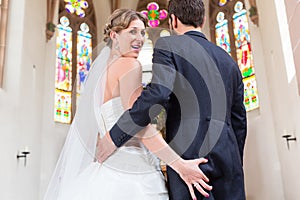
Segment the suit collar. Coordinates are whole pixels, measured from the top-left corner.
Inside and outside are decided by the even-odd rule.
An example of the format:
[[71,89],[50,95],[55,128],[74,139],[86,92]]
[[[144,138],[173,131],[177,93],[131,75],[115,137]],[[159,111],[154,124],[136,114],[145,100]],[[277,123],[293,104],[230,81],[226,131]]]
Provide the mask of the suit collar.
[[207,40],[207,39],[203,33],[198,31],[187,31],[189,32],[185,32],[184,35],[192,35],[196,36],[201,37]]

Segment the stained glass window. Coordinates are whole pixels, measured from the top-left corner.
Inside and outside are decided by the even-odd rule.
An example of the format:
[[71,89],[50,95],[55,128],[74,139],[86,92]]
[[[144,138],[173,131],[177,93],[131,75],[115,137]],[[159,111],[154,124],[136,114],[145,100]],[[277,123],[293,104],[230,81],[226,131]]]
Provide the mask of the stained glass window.
[[219,6],[224,6],[227,2],[227,0],[219,0],[219,4],[218,2]]
[[89,27],[86,23],[82,23],[80,26],[80,30],[78,31],[77,42],[77,78],[76,76],[77,82],[77,96],[79,96],[82,91],[82,85],[84,81],[91,66],[92,59],[92,37],[90,33],[89,32]]
[[213,39],[214,42],[225,50],[236,60],[241,71],[243,77],[244,87],[244,103],[247,111],[255,109],[259,107],[259,101],[257,88],[255,74],[252,52],[251,45],[250,34],[248,26],[248,22],[247,11],[245,10],[243,0],[229,0],[231,1],[223,0],[214,0],[210,2],[210,23],[214,25],[215,29],[212,30],[211,34],[216,36]]
[[137,10],[144,14],[148,19],[148,23],[149,27],[146,31],[146,39],[143,47],[140,53],[138,58],[141,63],[143,67],[143,75],[142,80],[144,88],[151,80],[152,76],[152,61],[153,47],[156,41],[160,37],[169,36],[170,34],[169,27],[167,19],[168,13],[166,10],[168,2],[166,1],[159,1],[155,2],[152,0],[139,0],[138,3]]
[[55,85],[56,89],[55,96],[55,121],[57,121],[65,123],[69,123],[71,120],[71,102],[72,80],[72,30],[69,26],[70,23],[67,17],[64,16],[60,18],[60,24],[57,25],[58,32],[56,46],[57,47],[56,54],[57,55],[56,60],[56,76]]
[[63,123],[70,123],[71,119],[71,92],[67,92],[62,90],[56,89],[55,92],[55,121]]
[[148,18],[148,25],[151,27],[156,27],[160,24],[160,20],[167,18],[168,12],[164,9],[159,10],[159,5],[155,2],[150,2],[147,6],[147,10],[140,11]]
[[250,77],[248,76],[254,75],[254,69],[252,55],[250,40],[250,36],[248,26],[247,13],[245,9],[243,9],[243,5],[241,2],[237,2],[235,6],[235,13],[233,16],[233,20],[234,34],[236,50],[237,60],[239,66],[242,73],[243,77]]
[[[96,34],[95,17],[93,9],[93,4],[91,0],[84,1],[76,0],[77,1],[69,0],[60,0],[60,9],[59,22],[57,25],[56,50],[55,98],[54,119],[56,122],[67,123],[71,122],[80,99],[80,94],[82,91],[82,85],[84,82],[92,62],[92,47],[95,46],[96,38]],[[85,18],[86,11],[89,17]],[[87,9],[84,12],[83,9]]]
[[230,44],[230,40],[228,30],[228,20],[224,18],[224,14],[223,12],[219,12],[216,19],[218,23],[215,25],[216,33],[215,32],[216,38],[216,44],[221,47],[230,54],[231,53]]
[[84,8],[85,10],[88,6],[88,2],[84,0],[64,0],[66,3],[65,7],[68,12],[73,14],[74,13],[80,17],[84,17],[85,15],[85,13]]
[[256,83],[255,75],[243,79],[244,85],[244,99],[246,110],[251,110],[255,108],[259,107],[258,95]]

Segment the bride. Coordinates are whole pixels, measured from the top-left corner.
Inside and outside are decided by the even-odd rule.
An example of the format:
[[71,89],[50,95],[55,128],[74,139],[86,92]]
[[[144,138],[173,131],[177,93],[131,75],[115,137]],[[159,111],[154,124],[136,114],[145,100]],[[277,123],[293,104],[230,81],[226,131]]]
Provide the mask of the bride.
[[[168,192],[165,186],[165,181],[160,169],[158,156],[177,172],[188,185],[193,199],[195,199],[192,184],[196,184],[201,180],[208,182],[208,178],[200,171],[198,165],[207,162],[204,158],[186,161],[180,158],[165,142],[155,129],[150,125],[137,137],[133,137],[127,144],[120,148],[101,165],[96,159],[96,152],[102,150],[97,148],[97,139],[102,138],[107,131],[112,127],[125,110],[129,109],[140,94],[142,90],[141,78],[142,74],[142,68],[137,58],[144,42],[146,20],[143,15],[135,11],[127,9],[119,9],[112,14],[104,31],[106,45],[95,60],[85,83],[84,92],[81,96],[80,103],[72,123],[57,165],[44,198],[46,200],[110,200],[114,199],[137,200],[168,200]],[[201,193],[206,192],[202,189],[212,190],[210,186],[203,182],[201,187],[196,188]]]

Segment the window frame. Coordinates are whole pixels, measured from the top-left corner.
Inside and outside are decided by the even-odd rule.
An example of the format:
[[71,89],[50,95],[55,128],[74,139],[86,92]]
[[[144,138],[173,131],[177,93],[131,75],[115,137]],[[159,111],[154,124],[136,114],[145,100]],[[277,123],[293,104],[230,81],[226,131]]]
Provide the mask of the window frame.
[[[72,29],[72,81],[71,102],[71,119],[70,123],[71,123],[75,115],[76,110],[77,106],[77,89],[76,85],[77,69],[77,38],[78,34],[77,33],[80,29],[80,25],[85,22],[89,27],[89,32],[92,36],[92,50],[93,48],[94,50],[97,45],[97,36],[96,17],[94,7],[92,0],[84,0],[88,2],[88,8],[84,10],[86,15],[82,18],[77,15],[74,12],[73,14],[68,12],[65,8],[65,2],[64,0],[60,0],[59,3],[59,10],[58,21],[62,16],[66,16],[69,19],[70,23],[69,27],[73,28]],[[57,123],[61,123],[63,122],[59,122]]]

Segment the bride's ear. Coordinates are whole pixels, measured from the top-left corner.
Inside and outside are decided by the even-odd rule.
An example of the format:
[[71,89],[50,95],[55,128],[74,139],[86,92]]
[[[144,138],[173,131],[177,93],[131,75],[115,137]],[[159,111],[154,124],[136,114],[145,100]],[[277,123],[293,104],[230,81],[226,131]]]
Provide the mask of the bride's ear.
[[117,32],[113,31],[110,32],[110,37],[112,41],[113,41],[112,46],[114,49],[119,50],[119,43],[118,39],[119,35],[118,36]]
[[111,31],[110,33],[110,37],[113,41],[114,40],[117,38],[117,33],[115,31]]

